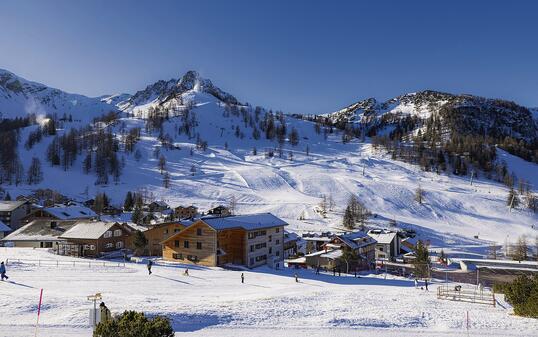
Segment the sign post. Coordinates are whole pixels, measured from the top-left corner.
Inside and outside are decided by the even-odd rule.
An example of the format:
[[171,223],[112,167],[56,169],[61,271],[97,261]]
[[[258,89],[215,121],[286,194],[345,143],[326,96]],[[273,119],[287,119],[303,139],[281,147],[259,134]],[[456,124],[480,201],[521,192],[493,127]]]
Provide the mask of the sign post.
[[40,295],[38,307],[37,318],[36,323],[35,332],[34,336],[36,337],[37,336],[39,320],[40,316],[40,312],[42,301],[43,290],[41,287],[40,291]]
[[87,300],[92,301],[93,301],[93,307],[94,305],[93,314],[93,321],[92,323],[94,330],[97,322],[97,305],[96,303],[102,299],[102,297],[101,293],[96,293],[95,295],[91,295],[87,296]]

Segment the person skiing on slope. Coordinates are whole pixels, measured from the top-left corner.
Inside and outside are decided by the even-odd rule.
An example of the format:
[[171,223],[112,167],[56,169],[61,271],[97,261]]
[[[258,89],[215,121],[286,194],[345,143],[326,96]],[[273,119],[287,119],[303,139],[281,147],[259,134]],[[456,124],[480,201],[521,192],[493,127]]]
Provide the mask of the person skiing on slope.
[[419,288],[418,287],[418,281],[415,277],[414,281],[415,289]]
[[187,267],[184,272],[184,276],[189,276],[189,271]]
[[428,290],[428,281],[426,278],[425,283],[425,288],[427,292]]
[[153,274],[152,273],[151,269],[153,264],[154,263],[150,260],[148,260],[147,267],[149,275]]
[[295,282],[299,283],[297,282],[299,282],[298,278],[298,274],[296,272],[294,275],[295,279]]
[[241,273],[241,283],[244,283],[244,273]]
[[6,268],[4,263],[3,260],[0,264],[0,273],[1,281],[4,281],[4,279],[9,279],[9,278],[6,274]]

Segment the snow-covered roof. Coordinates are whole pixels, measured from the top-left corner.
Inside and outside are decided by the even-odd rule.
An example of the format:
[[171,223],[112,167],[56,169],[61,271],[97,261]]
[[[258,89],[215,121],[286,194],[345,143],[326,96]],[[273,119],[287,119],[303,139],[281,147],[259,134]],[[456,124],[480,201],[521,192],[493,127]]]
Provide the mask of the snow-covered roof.
[[103,234],[116,224],[115,222],[106,222],[96,221],[94,222],[90,221],[88,222],[81,222],[60,236],[61,238],[68,239],[96,239],[100,238]]
[[12,230],[11,228],[1,221],[0,222],[0,232],[8,232]]
[[341,257],[343,253],[341,249],[337,249],[335,250],[329,251],[326,253],[321,254],[320,257],[332,259],[337,259]]
[[377,241],[378,243],[383,244],[390,244],[394,240],[397,235],[397,233],[396,232],[382,231],[376,231],[372,230],[368,232],[368,235]]
[[364,232],[360,231],[348,233],[341,235],[337,236],[341,241],[349,247],[353,249],[357,249],[371,244],[375,243],[376,241]]
[[61,235],[76,225],[77,221],[61,221],[56,223],[55,226],[51,226],[51,220],[46,220],[36,219],[11,233],[2,240],[5,241],[53,241],[58,240],[59,236]]
[[92,210],[86,207],[80,206],[67,206],[63,207],[51,207],[45,208],[42,210],[61,220],[81,219],[97,217],[97,214]]
[[12,211],[17,208],[26,203],[26,201],[19,200],[21,201],[0,201],[0,210],[1,212]]
[[215,217],[203,218],[202,221],[203,221],[216,230],[221,230],[235,228],[242,228],[246,230],[252,230],[268,228],[287,225],[287,223],[270,213],[261,213],[259,214],[253,214],[222,217]]
[[284,242],[296,241],[297,240],[300,238],[299,235],[293,232],[284,231]]

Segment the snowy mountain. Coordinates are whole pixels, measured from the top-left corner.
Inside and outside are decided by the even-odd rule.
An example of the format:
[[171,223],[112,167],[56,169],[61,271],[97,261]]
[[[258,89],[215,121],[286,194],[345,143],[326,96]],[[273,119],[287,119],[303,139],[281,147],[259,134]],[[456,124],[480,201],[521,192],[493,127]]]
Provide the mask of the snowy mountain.
[[161,107],[168,111],[173,115],[179,109],[187,104],[189,100],[184,100],[185,96],[194,93],[204,93],[210,95],[224,103],[236,105],[240,104],[238,100],[233,96],[223,91],[214,85],[210,80],[201,78],[197,72],[193,71],[188,71],[183,76],[178,79],[173,79],[166,81],[162,80],[154,83],[148,86],[143,90],[137,92],[130,97],[122,101],[115,103],[120,109],[136,116],[146,116],[149,108]]
[[[522,233],[534,238],[538,216],[522,206],[510,212],[506,206],[507,186],[480,175],[470,184],[469,177],[421,171],[417,166],[400,161],[373,146],[367,136],[364,142],[357,137],[343,144],[341,130],[257,107],[241,105],[237,99],[194,72],[188,72],[177,80],[159,81],[132,95],[127,94],[102,96],[95,99],[69,94],[21,79],[10,73],[1,78],[4,97],[0,99],[0,110],[27,102],[31,92],[40,97],[52,96],[67,103],[71,97],[79,97],[74,107],[89,109],[86,116],[100,116],[102,111],[91,106],[110,108],[114,104],[125,112],[96,125],[66,121],[60,123],[56,134],[45,133],[36,138],[38,124],[19,129],[18,157],[25,173],[35,157],[41,161],[44,179],[36,184],[5,180],[2,186],[12,197],[29,194],[37,188],[52,188],[69,197],[82,201],[105,191],[115,205],[121,205],[127,191],[142,191],[173,206],[194,204],[203,210],[229,201],[232,196],[236,198],[238,213],[271,212],[290,223],[290,231],[342,230],[342,214],[350,194],[355,194],[375,215],[371,220],[372,226],[387,226],[394,219],[400,227],[415,230],[437,247],[450,247],[451,251],[468,254],[483,254],[490,240],[501,244],[509,232],[512,240]],[[496,118],[486,125],[488,130],[508,128],[514,134],[532,137],[533,125],[528,121],[529,109],[488,99],[431,92],[403,95],[383,103],[370,98],[342,110],[322,117],[357,125],[382,126],[393,116],[415,116],[419,119],[426,119],[433,115],[448,116],[453,113],[465,120],[479,109]],[[535,189],[538,185],[538,166],[499,149],[497,157]],[[331,196],[336,205],[324,216],[318,209],[323,196]],[[424,204],[417,204],[413,199],[418,185],[424,190]],[[51,100],[43,99],[42,108],[63,114],[63,109],[55,109]],[[8,116],[24,116],[28,112],[18,109]],[[479,114],[472,119],[478,124],[488,120]],[[79,116],[87,110],[72,108]],[[101,156],[104,152],[110,155],[104,163]],[[26,146],[32,136],[35,141],[32,146]],[[98,178],[104,174],[110,177],[105,180]],[[161,156],[166,161],[160,169]],[[109,147],[106,139],[114,139]]]
[[34,113],[37,116],[56,115],[60,118],[71,115],[73,119],[84,121],[91,121],[93,118],[118,109],[114,105],[102,101],[98,98],[91,98],[81,95],[67,93],[58,89],[52,88],[42,84],[26,80],[6,70],[0,69],[0,118],[9,118],[24,117]]
[[440,119],[442,127],[448,129],[451,133],[455,132],[464,135],[486,135],[497,138],[508,136],[532,142],[538,139],[538,122],[532,120],[536,115],[536,111],[506,100],[491,99],[470,95],[458,95],[427,90],[403,95],[379,103],[375,98],[366,99],[355,103],[335,112],[323,115],[333,123],[342,126],[349,123],[364,127],[369,134],[373,135],[406,119],[414,119],[416,128],[420,128],[427,119]]

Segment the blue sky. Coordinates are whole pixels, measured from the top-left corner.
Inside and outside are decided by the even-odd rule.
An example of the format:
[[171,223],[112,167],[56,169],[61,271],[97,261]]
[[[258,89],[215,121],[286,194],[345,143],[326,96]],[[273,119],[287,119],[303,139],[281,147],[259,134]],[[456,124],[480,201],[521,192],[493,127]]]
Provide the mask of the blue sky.
[[538,1],[216,1],[42,1],[2,0],[0,6],[0,67],[27,78],[69,91],[94,96],[109,93],[134,92],[159,79],[176,78],[189,69],[194,69],[243,101],[289,112],[316,113],[332,111],[365,97],[389,98],[403,93],[427,89],[504,98],[529,106],[538,106]]

